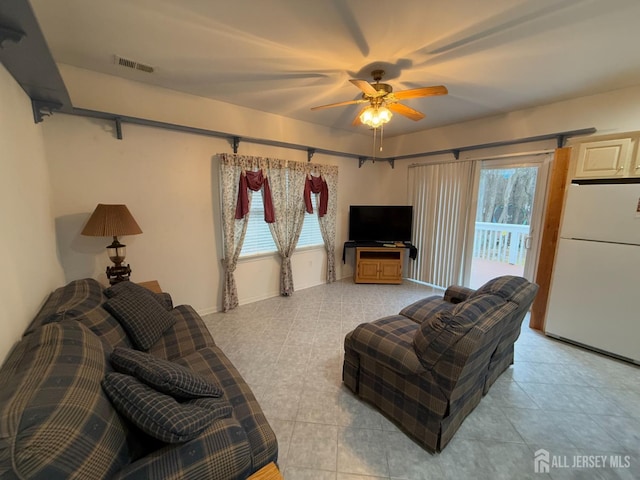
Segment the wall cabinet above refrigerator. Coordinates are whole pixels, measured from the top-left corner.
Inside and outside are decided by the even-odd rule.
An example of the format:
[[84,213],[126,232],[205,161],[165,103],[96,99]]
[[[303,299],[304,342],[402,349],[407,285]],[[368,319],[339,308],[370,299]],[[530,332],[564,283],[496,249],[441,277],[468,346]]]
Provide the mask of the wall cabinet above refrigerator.
[[575,169],[573,178],[613,178],[636,177],[640,176],[640,131],[621,135],[602,137],[596,141],[583,142],[575,146]]

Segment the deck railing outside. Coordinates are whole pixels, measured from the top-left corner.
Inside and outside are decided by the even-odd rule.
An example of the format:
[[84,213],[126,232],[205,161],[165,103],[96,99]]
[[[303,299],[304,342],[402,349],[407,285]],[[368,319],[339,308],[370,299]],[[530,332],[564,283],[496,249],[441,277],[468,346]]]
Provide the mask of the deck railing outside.
[[523,265],[525,261],[526,251],[525,245],[530,231],[530,225],[503,224],[484,222],[475,222],[475,234],[473,250],[473,258],[478,258],[502,262],[506,262],[515,265]]

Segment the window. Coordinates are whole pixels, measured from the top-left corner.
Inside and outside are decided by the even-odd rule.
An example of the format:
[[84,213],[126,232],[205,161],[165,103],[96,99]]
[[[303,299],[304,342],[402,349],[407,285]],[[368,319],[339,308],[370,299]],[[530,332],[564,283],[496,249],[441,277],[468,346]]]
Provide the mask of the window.
[[268,225],[264,220],[264,207],[262,195],[262,191],[252,193],[251,204],[246,234],[240,255],[241,257],[249,255],[265,253],[276,252],[277,249],[272,236]]
[[[240,255],[242,257],[253,255],[277,252],[277,248],[272,236],[268,225],[264,220],[264,207],[262,195],[262,191],[253,192],[246,234]],[[297,247],[314,246],[324,244],[321,234],[317,217],[316,208],[316,195],[312,193],[311,197],[314,213],[312,214],[305,213],[304,222],[298,242]]]
[[297,245],[297,247],[324,245],[324,243],[320,229],[317,214],[317,202],[318,195],[311,193],[311,200],[314,213],[310,214],[305,212],[305,216],[303,225]]

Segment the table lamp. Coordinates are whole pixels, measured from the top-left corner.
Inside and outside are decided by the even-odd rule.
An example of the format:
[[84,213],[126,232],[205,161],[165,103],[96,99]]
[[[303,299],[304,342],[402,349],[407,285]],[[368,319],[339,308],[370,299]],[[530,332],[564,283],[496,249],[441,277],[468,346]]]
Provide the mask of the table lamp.
[[110,259],[115,265],[106,268],[106,274],[110,284],[112,285],[122,281],[126,281],[130,279],[131,269],[129,265],[122,265],[126,255],[126,245],[121,244],[118,240],[117,236],[141,234],[142,231],[131,214],[126,205],[110,204],[98,204],[81,233],[86,236],[101,236],[105,237],[112,236],[114,241],[106,247]]

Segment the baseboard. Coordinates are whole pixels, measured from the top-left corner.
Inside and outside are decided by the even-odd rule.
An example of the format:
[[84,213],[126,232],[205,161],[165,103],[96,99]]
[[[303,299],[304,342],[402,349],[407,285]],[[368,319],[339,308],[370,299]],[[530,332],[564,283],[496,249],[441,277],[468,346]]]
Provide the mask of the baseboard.
[[272,298],[279,296],[279,292],[275,291],[277,292],[271,292],[261,295],[259,295],[247,298],[246,298],[238,303],[241,305],[245,305]]
[[403,280],[404,280],[421,285],[427,286],[437,290],[441,290],[445,291],[447,289],[446,288],[429,283],[409,278],[403,278]]
[[205,309],[199,310],[197,310],[198,315],[203,316],[215,313],[222,311],[222,307],[210,307]]
[[[279,290],[262,295],[253,296],[245,299],[239,302],[239,306],[245,305],[272,298],[280,296]],[[196,311],[200,316],[204,316],[223,311],[222,306],[218,306],[214,307],[211,307],[199,310]],[[327,285],[326,281],[320,283],[297,286],[295,291],[300,291],[322,285]],[[342,280],[346,278],[351,278],[353,275],[348,275],[338,279],[338,281]]]

